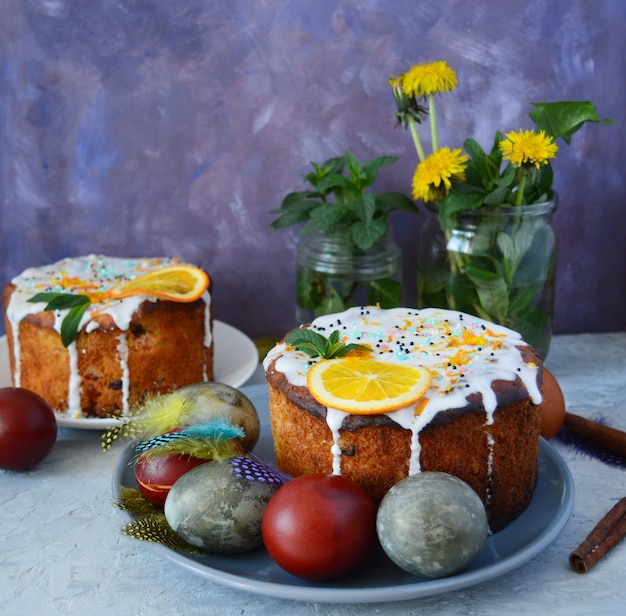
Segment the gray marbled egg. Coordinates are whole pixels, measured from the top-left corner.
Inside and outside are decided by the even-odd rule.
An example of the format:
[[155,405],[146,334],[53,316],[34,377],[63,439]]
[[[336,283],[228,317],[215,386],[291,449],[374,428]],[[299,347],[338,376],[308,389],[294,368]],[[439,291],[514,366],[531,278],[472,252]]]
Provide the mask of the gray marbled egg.
[[226,384],[215,382],[202,382],[193,384],[181,388],[177,391],[184,394],[188,411],[185,412],[185,420],[189,423],[205,423],[220,417],[227,419],[234,425],[239,426],[243,429],[246,435],[243,441],[244,449],[252,451],[258,440],[260,432],[260,423],[258,414],[252,402],[241,391]]
[[244,552],[262,544],[261,523],[264,510],[271,496],[283,484],[283,479],[266,465],[253,458],[238,456],[221,462],[210,462],[197,467],[184,474],[172,487],[165,502],[164,511],[167,521],[173,530],[191,544],[212,553],[226,554]]
[[377,514],[377,531],[382,547],[391,560],[407,572],[432,578],[438,578],[450,575],[468,566],[482,550],[488,531],[488,524],[484,505],[474,490],[466,483],[452,475],[436,472],[422,472],[405,478],[392,487],[382,501]]

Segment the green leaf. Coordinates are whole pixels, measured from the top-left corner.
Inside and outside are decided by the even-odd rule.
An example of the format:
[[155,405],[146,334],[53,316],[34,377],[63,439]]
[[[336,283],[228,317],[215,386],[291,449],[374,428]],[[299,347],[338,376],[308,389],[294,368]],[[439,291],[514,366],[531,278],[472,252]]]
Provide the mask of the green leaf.
[[342,173],[344,165],[344,161],[343,157],[336,157],[328,160],[321,165],[319,165],[313,162],[311,164],[315,172],[306,174],[303,177],[306,181],[316,188],[321,179],[331,174],[338,174]]
[[362,166],[350,152],[346,152],[344,156],[345,165],[350,179],[350,183],[354,186],[363,186],[367,184],[368,179],[363,170]]
[[391,191],[386,191],[375,196],[376,204],[376,210],[386,214],[395,210],[401,210],[416,214],[419,214],[419,210],[413,200],[403,193]]
[[365,165],[364,171],[367,177],[373,180],[376,176],[380,168],[393,164],[398,160],[398,156],[382,156],[374,159]]
[[[570,143],[572,135],[576,132],[587,122],[600,122],[600,117],[591,101],[564,101],[549,103],[531,103],[535,107],[529,114],[536,126],[537,130],[543,130],[548,135],[552,136],[555,141],[559,138],[563,138],[566,143]],[[603,123],[612,123],[609,119]]]
[[33,303],[47,302],[44,311],[68,310],[61,323],[61,339],[64,347],[68,347],[76,338],[82,317],[89,306],[91,302],[88,296],[77,294],[71,294],[55,292],[48,292],[44,293],[39,293],[26,301]]
[[496,207],[501,205],[506,202],[506,200],[511,191],[508,186],[499,186],[484,197],[484,206]]
[[68,314],[64,318],[61,324],[61,340],[64,347],[68,347],[76,338],[82,317],[87,308],[90,303],[84,303],[75,306],[69,310]]
[[487,156],[481,146],[473,139],[466,139],[463,146],[470,156],[472,164],[471,167],[474,173],[469,172],[472,179],[471,183],[477,186],[481,186],[486,189],[489,189],[491,184],[491,171]]
[[439,210],[439,218],[445,228],[446,222],[451,216],[460,211],[475,209],[481,206],[487,193],[482,189],[461,184],[455,186],[455,190],[449,193],[441,202]]
[[371,351],[370,347],[352,343],[347,345],[339,340],[341,332],[337,331],[332,332],[328,339],[319,333],[307,328],[298,328],[290,332],[285,338],[285,342],[293,346],[299,350],[313,357],[318,356],[323,359],[329,359],[341,357],[353,350]]
[[350,214],[350,208],[345,205],[335,205],[331,206],[319,205],[310,211],[309,219],[305,226],[301,231],[302,234],[307,234],[319,231],[329,232],[335,229],[338,225],[342,223],[344,218]]
[[322,299],[326,293],[326,283],[324,277],[320,275],[314,270],[307,268],[298,268],[297,281],[297,304],[303,308],[310,310],[314,309],[321,303]]
[[382,279],[373,281],[369,283],[370,288],[367,299],[368,304],[373,305],[379,304],[381,308],[386,309],[398,307],[402,306],[402,285],[399,281],[388,279]]
[[504,139],[504,135],[500,131],[496,131],[491,151],[489,155],[489,159],[495,171],[495,176],[497,176],[501,167],[503,155],[500,146],[500,142]]
[[466,269],[466,274],[476,287],[476,291],[480,301],[480,306],[485,314],[489,315],[489,320],[501,323],[504,321],[508,312],[509,300],[509,293],[503,277],[499,274],[480,269],[469,265]]
[[362,197],[355,200],[355,204],[359,218],[363,223],[368,224],[373,220],[376,209],[376,200],[374,195],[370,193],[366,193]]
[[329,282],[325,286],[325,293],[315,307],[314,316],[316,317],[334,313],[341,312],[345,309],[344,301],[338,290]]
[[85,304],[85,305],[89,305],[90,301],[88,296],[77,294],[72,294],[56,292],[46,292],[44,293],[39,293],[26,301],[32,303],[46,303],[45,311],[62,310]]
[[[306,221],[310,216],[311,211],[320,205],[318,201],[313,201],[305,198],[297,199],[293,198],[286,206],[284,201],[280,209],[273,213],[283,213],[280,217],[273,221],[270,226],[274,230],[280,229]],[[298,193],[302,195],[306,193]]]
[[353,189],[354,185],[349,179],[342,175],[338,174],[332,174],[325,177],[318,183],[317,188],[319,191],[325,193],[337,191],[339,189]]
[[327,339],[322,335],[308,328],[299,328],[291,331],[285,338],[285,342],[295,347],[299,350],[313,357],[317,356],[324,357],[327,351],[329,344]]
[[384,236],[386,229],[386,222],[380,218],[378,218],[371,221],[369,224],[361,221],[353,223],[350,232],[352,240],[357,247],[363,250],[369,249],[376,241]]

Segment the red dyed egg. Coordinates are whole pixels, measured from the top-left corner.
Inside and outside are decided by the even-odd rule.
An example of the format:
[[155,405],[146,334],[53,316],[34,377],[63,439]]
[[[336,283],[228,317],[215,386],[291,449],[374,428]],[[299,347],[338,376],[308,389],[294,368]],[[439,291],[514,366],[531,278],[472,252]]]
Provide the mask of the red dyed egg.
[[361,486],[342,476],[319,474],[310,474],[298,477],[285,484],[272,497],[265,510],[262,522],[262,535],[267,551],[277,564],[291,574],[305,579],[318,581],[334,579],[347,575],[362,565],[371,551],[376,539],[376,519],[377,505]]
[[163,507],[167,496],[172,486],[180,477],[193,468],[205,463],[210,460],[197,458],[186,455],[173,454],[161,455],[151,455],[143,454],[136,463],[135,474],[140,492],[149,500],[158,506]]
[[43,399],[33,392],[22,388],[7,387],[0,389],[0,468],[15,471],[31,469],[41,462],[49,453],[55,444],[57,436],[57,425],[53,411]]

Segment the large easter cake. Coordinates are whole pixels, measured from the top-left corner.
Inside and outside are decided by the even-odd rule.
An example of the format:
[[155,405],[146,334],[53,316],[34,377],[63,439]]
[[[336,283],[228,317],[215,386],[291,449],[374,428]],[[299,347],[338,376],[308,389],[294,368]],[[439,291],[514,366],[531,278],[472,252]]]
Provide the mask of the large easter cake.
[[497,532],[518,516],[529,504],[537,482],[543,366],[538,354],[513,331],[466,314],[438,309],[384,309],[368,306],[320,317],[304,327],[328,338],[334,333],[344,344],[357,344],[370,349],[350,352],[351,361],[376,360],[399,366],[415,366],[428,373],[430,384],[418,400],[400,409],[370,415],[321,405],[307,385],[307,375],[320,362],[331,361],[284,340],[275,346],[264,359],[270,405],[270,421],[279,470],[294,476],[315,472],[340,473],[363,485],[377,501],[401,478],[420,471],[442,471],[466,481],[485,503],[491,530]]
[[[213,379],[213,356],[211,282],[208,276],[197,268],[170,258],[123,259],[96,255],[70,258],[43,267],[29,268],[10,282],[2,292],[12,384],[37,392],[54,410],[71,418],[121,416],[148,393],[166,392],[185,385]],[[193,295],[162,293],[154,281],[150,286],[150,294],[129,290],[130,283],[155,272],[176,278],[191,273],[197,280]]]

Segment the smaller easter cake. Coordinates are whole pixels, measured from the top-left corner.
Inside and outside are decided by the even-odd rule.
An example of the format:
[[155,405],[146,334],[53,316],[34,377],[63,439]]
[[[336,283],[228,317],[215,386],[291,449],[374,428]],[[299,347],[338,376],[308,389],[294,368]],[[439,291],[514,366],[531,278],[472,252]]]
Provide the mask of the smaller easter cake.
[[163,393],[189,384],[213,379],[213,355],[211,282],[205,271],[172,258],[123,259],[96,255],[64,259],[48,266],[28,268],[5,287],[2,296],[13,385],[37,392],[56,412],[72,418],[123,416],[148,393]]
[[485,505],[491,531],[496,532],[514,520],[529,505],[537,482],[543,369],[539,356],[516,332],[461,312],[439,309],[381,309],[369,305],[322,317],[292,331],[266,355],[264,364],[269,393],[271,427],[278,468],[292,477],[314,472],[342,474],[362,485],[378,502],[397,481],[421,471],[436,471],[454,475],[470,485]]

